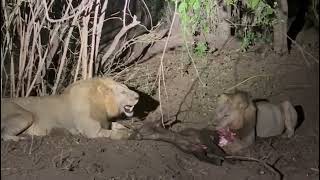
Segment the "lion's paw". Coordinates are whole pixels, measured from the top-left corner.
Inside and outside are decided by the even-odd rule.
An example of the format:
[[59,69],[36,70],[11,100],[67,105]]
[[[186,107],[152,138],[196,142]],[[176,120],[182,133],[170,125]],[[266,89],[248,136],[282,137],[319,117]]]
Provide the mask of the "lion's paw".
[[112,130],[128,130],[130,129],[121,124],[116,122],[112,122],[111,127]]
[[118,140],[125,139],[129,139],[129,138],[133,133],[134,132],[129,129],[119,129],[117,130],[112,130],[110,138],[113,139]]

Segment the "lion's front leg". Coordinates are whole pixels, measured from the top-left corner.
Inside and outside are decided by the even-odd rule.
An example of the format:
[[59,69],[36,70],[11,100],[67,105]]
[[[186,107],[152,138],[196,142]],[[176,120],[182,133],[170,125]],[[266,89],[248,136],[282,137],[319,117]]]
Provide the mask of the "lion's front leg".
[[112,130],[100,129],[99,133],[98,134],[99,137],[107,137],[114,140],[126,140],[130,138],[128,137],[130,137],[132,133],[131,131],[126,129],[116,130]]
[[224,151],[228,154],[229,154],[233,155],[238,153],[246,147],[240,140],[236,139],[237,140],[233,140],[235,141],[222,147]]
[[111,129],[114,130],[122,130],[127,129],[128,130],[130,129],[121,124],[117,122],[112,122],[111,125]]
[[287,138],[289,138],[293,136],[295,132],[295,128],[297,124],[298,120],[298,115],[293,105],[288,101],[285,101],[281,103],[280,107],[281,107],[283,112],[282,112],[284,117],[285,131],[282,137]]
[[227,145],[222,147],[224,151],[228,154],[236,154],[240,152],[244,149],[248,147],[254,143],[255,139],[255,133],[256,132],[252,131],[247,136],[242,138],[242,139],[237,138],[231,143]]
[[77,128],[79,129],[79,131],[84,135],[89,138],[93,138],[104,137],[116,140],[123,139],[128,139],[132,133],[132,131],[118,123],[117,123],[113,125],[112,123],[112,127],[115,128],[110,130],[106,129],[103,129],[98,121],[91,120],[90,123],[86,123]]
[[109,138],[114,139],[127,139],[131,136],[133,132],[132,130],[117,122],[112,122],[111,127],[111,132],[112,130],[111,137]]

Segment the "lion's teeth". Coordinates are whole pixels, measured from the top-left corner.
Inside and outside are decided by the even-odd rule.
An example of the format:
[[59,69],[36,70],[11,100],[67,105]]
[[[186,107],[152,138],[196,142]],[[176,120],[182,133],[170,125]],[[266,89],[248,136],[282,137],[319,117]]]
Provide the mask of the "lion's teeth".
[[124,106],[124,110],[128,113],[132,112],[133,107],[128,105],[126,106]]

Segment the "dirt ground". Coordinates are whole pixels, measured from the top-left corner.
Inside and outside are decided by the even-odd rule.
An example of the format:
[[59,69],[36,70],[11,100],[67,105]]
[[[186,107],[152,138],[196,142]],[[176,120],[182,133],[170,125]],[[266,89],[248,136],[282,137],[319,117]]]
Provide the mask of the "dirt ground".
[[[192,63],[188,59],[187,54],[181,49],[175,49],[168,52],[165,56],[165,70],[166,86],[161,88],[161,105],[165,118],[176,118],[181,121],[171,129],[180,130],[187,127],[199,128],[212,126],[213,112],[216,104],[215,100],[217,95],[227,90],[235,88],[250,92],[253,98],[266,98],[273,102],[277,103],[283,100],[289,100],[295,105],[303,106],[305,120],[297,130],[295,136],[290,139],[275,137],[262,139],[258,138],[256,144],[245,150],[244,155],[260,159],[272,165],[279,170],[286,180],[312,180],[319,179],[319,65],[319,38],[318,31],[310,28],[299,34],[297,41],[300,45],[295,47],[290,55],[279,56],[273,53],[271,49],[266,46],[262,45],[247,53],[241,53],[234,50],[232,41],[224,51],[219,51],[202,58],[194,58],[200,77],[200,82]],[[170,179],[185,180],[193,179],[238,180],[268,180],[274,178],[273,174],[266,168],[255,162],[237,162],[233,164],[226,163],[221,166],[216,166],[200,161],[191,155],[185,154],[170,144],[164,142],[142,141],[113,141],[106,139],[97,139],[91,140],[81,137],[72,136],[66,133],[56,133],[51,136],[41,138],[37,137],[18,142],[1,142],[1,178],[10,180],[17,179],[26,180],[30,179],[63,180],[75,179],[80,180],[100,180],[104,179],[121,180],[132,179],[141,180],[166,180]],[[158,54],[123,73],[120,79],[125,80],[127,84],[142,92],[150,94],[157,83],[156,76],[160,61],[161,54]],[[160,118],[160,108],[155,101],[141,97],[140,115],[146,114],[153,110],[146,118]],[[159,100],[159,91],[155,91],[153,95],[155,100]],[[300,47],[305,49],[308,53],[302,53]]]

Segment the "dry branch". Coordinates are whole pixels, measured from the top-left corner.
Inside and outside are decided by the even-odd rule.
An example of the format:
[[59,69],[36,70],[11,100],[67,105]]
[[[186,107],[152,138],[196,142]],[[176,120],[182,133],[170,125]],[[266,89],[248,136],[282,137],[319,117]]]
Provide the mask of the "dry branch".
[[[102,59],[102,63],[100,64],[105,64],[105,63],[108,59],[112,53],[114,51],[122,36],[124,36],[127,31],[139,24],[140,24],[140,21],[137,21],[137,17],[135,15],[133,18],[133,21],[128,25],[123,26],[119,33],[116,35],[114,39],[107,52],[103,55]],[[111,64],[114,62],[110,62]]]
[[62,72],[62,70],[63,70],[66,59],[66,57],[67,53],[70,40],[73,30],[77,20],[77,16],[73,18],[72,26],[69,30],[67,37],[66,37],[64,42],[65,42],[64,46],[63,53],[60,64],[58,73],[56,78],[55,85],[54,83],[52,94],[55,94],[57,89]]
[[[21,96],[55,94],[60,90],[68,83],[81,79],[90,78],[97,75],[99,69],[103,70],[105,63],[110,67],[126,66],[131,60],[119,64],[114,58],[109,58],[114,52],[121,39],[127,34],[129,30],[140,24],[136,16],[131,16],[129,5],[130,0],[126,0],[123,9],[123,17],[111,17],[119,14],[120,12],[112,13],[110,17],[106,17],[106,13],[108,1],[95,0],[81,1],[77,4],[73,1],[67,1],[62,3],[57,12],[55,0],[15,1],[3,0],[1,5],[4,23],[1,29],[2,38],[1,42],[1,74],[7,74],[1,80],[2,95],[9,95],[9,91],[11,96]],[[123,26],[115,36],[108,49],[102,58],[98,58],[99,48],[101,44],[103,26],[107,24],[107,20],[112,18],[122,20]],[[128,44],[125,39],[126,48],[133,45],[130,40]],[[148,9],[144,14],[150,13]],[[145,2],[143,8],[147,8]],[[127,22],[129,17],[131,22]]]

